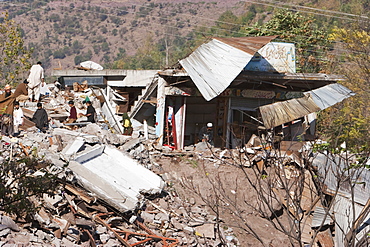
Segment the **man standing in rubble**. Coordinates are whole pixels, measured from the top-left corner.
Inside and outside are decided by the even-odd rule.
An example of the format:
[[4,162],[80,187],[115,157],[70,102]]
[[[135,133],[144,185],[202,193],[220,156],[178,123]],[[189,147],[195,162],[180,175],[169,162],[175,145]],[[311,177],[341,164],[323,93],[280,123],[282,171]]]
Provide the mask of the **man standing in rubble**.
[[48,116],[46,111],[43,107],[42,109],[42,103],[38,102],[37,105],[37,109],[34,114],[31,120],[35,123],[37,128],[41,131],[45,133],[47,128],[48,128]]
[[23,120],[24,122],[23,116],[24,118],[23,110],[21,109],[18,101],[17,100],[14,104],[13,120],[14,128],[14,136],[20,135],[19,134],[19,126],[23,125]]
[[40,90],[41,86],[44,86],[44,70],[42,66],[42,64],[39,60],[36,65],[34,65],[31,67],[28,79],[29,84],[28,85],[28,94],[30,101],[39,101],[40,95]]
[[95,123],[95,109],[92,105],[91,101],[86,101],[87,109],[87,111],[85,115],[87,117],[87,121],[93,123]]

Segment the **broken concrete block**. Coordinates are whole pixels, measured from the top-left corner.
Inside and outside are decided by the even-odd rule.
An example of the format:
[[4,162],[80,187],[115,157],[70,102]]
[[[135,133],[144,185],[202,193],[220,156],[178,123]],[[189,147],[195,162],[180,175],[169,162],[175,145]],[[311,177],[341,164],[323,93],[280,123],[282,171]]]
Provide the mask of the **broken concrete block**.
[[144,139],[142,138],[136,138],[132,139],[125,143],[121,148],[121,149],[126,151],[128,152],[137,147]]
[[89,134],[85,134],[77,131],[72,131],[64,129],[54,129],[53,134],[54,135],[58,135],[62,136],[63,141],[65,141],[66,137],[69,136],[69,139],[77,137],[81,137],[88,143],[94,144],[99,142],[99,140],[98,136]]
[[85,142],[84,138],[80,137],[76,137],[73,141],[69,142],[66,147],[62,150],[61,155],[64,160],[68,161],[70,157],[78,152],[84,144]]
[[180,230],[184,229],[182,228],[185,227],[183,224],[179,223],[177,219],[173,218],[171,218],[171,223],[175,229]]
[[100,235],[106,233],[107,233],[107,228],[103,226],[99,225],[96,227],[96,233]]
[[101,241],[103,244],[107,243],[110,238],[110,235],[108,234],[102,234],[99,236]]
[[156,215],[155,216],[155,220],[164,221],[169,221],[169,215],[162,212],[161,212]]
[[65,238],[62,239],[61,244],[62,246],[69,247],[75,247],[75,244],[71,241],[65,237]]
[[121,246],[121,243],[116,239],[112,239],[112,238],[108,240],[108,242],[103,246],[108,247],[112,247]]
[[0,237],[4,237],[10,233],[11,233],[11,229],[7,228],[0,231]]
[[91,134],[89,135],[94,135],[98,136],[101,132],[102,131],[101,127],[97,124],[95,123],[91,123],[93,124],[90,124],[85,127],[81,128],[81,131],[84,133]]
[[183,229],[184,232],[189,234],[193,234],[194,233],[194,229],[191,227],[187,226],[186,225]]
[[61,247],[61,240],[57,238],[55,238],[54,240],[53,238],[52,244],[56,247]]
[[209,151],[211,147],[211,145],[206,142],[200,142],[196,144],[195,145],[195,150],[199,152]]
[[30,241],[30,235],[26,232],[22,233],[19,233],[12,237],[12,238],[17,244],[19,246],[23,244],[25,245],[29,243]]
[[0,229],[4,229],[6,228],[10,229],[14,231],[18,231],[20,230],[18,226],[10,217],[3,215],[1,216],[0,217],[0,223],[1,221]]
[[144,203],[142,194],[155,194],[161,192],[165,184],[163,180],[156,174],[145,168],[129,157],[116,149],[106,146],[97,145],[90,150],[85,152],[81,152],[74,160],[70,162],[69,167],[75,174],[85,188],[97,194],[100,198],[119,210],[124,211],[132,210]]
[[142,211],[140,215],[141,217],[144,221],[144,222],[148,223],[152,223],[153,222],[155,218],[154,219],[154,214],[147,213],[146,211]]
[[188,222],[188,226],[193,227],[199,226],[204,224],[204,220],[192,220]]
[[201,236],[203,236],[207,238],[214,239],[215,237],[215,233],[214,229],[215,225],[213,224],[206,224],[199,226],[195,227],[195,229],[196,235]]

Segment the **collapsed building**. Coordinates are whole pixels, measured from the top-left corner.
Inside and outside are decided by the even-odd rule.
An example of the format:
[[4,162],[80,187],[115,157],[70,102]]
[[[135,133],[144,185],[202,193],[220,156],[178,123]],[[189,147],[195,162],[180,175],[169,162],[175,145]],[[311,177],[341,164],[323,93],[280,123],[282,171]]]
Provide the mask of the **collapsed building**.
[[[285,154],[274,154],[285,158],[288,165],[304,166],[301,154],[304,141],[315,140],[315,112],[325,109],[353,95],[352,91],[339,84],[344,78],[337,75],[296,73],[294,44],[273,42],[275,36],[268,37],[215,38],[199,47],[187,57],[179,61],[175,68],[162,70],[105,70],[82,67],[82,70],[54,70],[52,75],[57,76],[63,91],[56,90],[55,85],[49,85],[50,91],[43,101],[51,119],[51,130],[49,134],[36,133],[32,142],[29,138],[13,141],[20,146],[32,151],[34,145],[40,148],[40,153],[54,164],[63,167],[66,163],[77,184],[88,192],[82,192],[70,185],[68,191],[74,196],[53,200],[49,205],[54,211],[61,205],[70,205],[74,214],[91,220],[83,224],[96,227],[92,220],[104,226],[100,238],[101,243],[114,239],[125,246],[133,246],[139,243],[160,242],[162,246],[191,245],[196,246],[199,242],[189,238],[193,234],[201,232],[208,246],[216,246],[220,242],[214,231],[214,223],[203,209],[190,205],[190,212],[176,211],[174,207],[181,208],[184,203],[173,197],[170,201],[175,205],[164,209],[152,202],[148,208],[157,211],[155,217],[147,210],[122,221],[113,228],[109,223],[118,220],[98,205],[94,205],[95,197],[121,213],[134,212],[148,202],[147,198],[162,193],[165,188],[165,180],[148,169],[153,165],[148,154],[149,142],[161,147],[161,153],[173,150],[195,150],[199,141],[198,132],[209,122],[213,122],[214,148],[243,150],[247,146],[247,154],[254,156],[248,166],[257,165],[260,171],[264,170],[265,148],[268,136],[280,136],[278,140],[268,140],[272,144],[276,141]],[[75,123],[65,124],[64,120],[68,118],[67,100],[75,100],[78,113],[85,113],[83,102],[90,99],[97,112],[98,124],[89,124],[83,116]],[[320,215],[322,204],[302,206],[308,212],[306,217],[310,219],[310,229],[322,225],[331,225],[327,212]],[[64,218],[58,221],[66,242],[76,243],[81,241],[82,233],[76,234],[76,229],[67,227],[76,222]],[[122,113],[130,113],[135,131],[132,136],[123,136]],[[144,222],[156,225],[156,230],[166,229],[166,234],[155,233],[135,218],[145,218]],[[36,105],[29,103],[23,107],[26,117],[31,118]],[[53,225],[51,218],[41,211],[39,220],[44,225]],[[338,247],[345,237],[339,233],[334,241],[328,232],[325,236]],[[192,212],[199,222],[193,224],[183,218]],[[95,244],[94,239],[86,232],[84,238]],[[306,233],[303,243],[309,243],[312,236]],[[308,194],[313,190],[313,186],[304,188],[303,193]],[[25,129],[36,130],[28,120]],[[355,202],[364,207],[366,199]],[[331,246],[323,240],[318,243],[322,246]],[[134,229],[127,225],[128,221],[137,225]],[[230,238],[230,244],[237,244],[236,238]],[[366,220],[365,216],[358,224],[362,226]],[[115,237],[105,236],[109,230]],[[257,138],[262,134],[267,139],[263,140]],[[232,235],[232,229],[223,235]],[[51,238],[44,235],[39,238]],[[311,203],[316,198],[310,198]]]

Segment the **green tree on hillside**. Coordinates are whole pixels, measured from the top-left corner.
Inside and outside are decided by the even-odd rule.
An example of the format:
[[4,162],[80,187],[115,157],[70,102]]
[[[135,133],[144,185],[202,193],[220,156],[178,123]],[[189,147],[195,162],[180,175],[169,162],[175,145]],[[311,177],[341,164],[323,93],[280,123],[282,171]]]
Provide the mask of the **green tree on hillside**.
[[319,28],[311,17],[306,17],[297,12],[294,12],[283,9],[279,9],[274,14],[272,18],[267,22],[261,25],[257,24],[251,27],[243,27],[246,36],[258,36],[279,35],[278,39],[284,42],[288,42],[295,43],[296,47],[297,67],[298,72],[303,72],[312,73],[325,71],[324,70],[327,64],[326,53],[331,48],[331,43],[328,39],[328,32],[323,29]]
[[14,21],[10,19],[8,13],[3,13],[3,19],[0,25],[0,77],[1,83],[5,84],[14,83],[30,66],[28,61],[31,55],[31,51],[27,49],[24,44],[23,38],[21,36],[21,32],[19,27]]
[[329,39],[335,40],[337,44],[336,55],[332,65],[334,72],[346,75],[347,81],[341,82],[357,94],[336,107],[332,107],[321,113],[321,133],[331,140],[332,147],[336,147],[345,141],[349,149],[356,153],[362,152],[366,150],[370,151],[370,143],[369,139],[370,131],[370,109],[367,101],[370,97],[370,63],[369,59],[370,53],[370,33],[364,29],[366,25],[353,26],[351,29],[335,28]]
[[234,15],[232,11],[228,10],[222,14],[221,15],[216,22],[216,32],[217,36],[238,36],[237,32],[239,31],[240,27],[240,19],[235,15]]

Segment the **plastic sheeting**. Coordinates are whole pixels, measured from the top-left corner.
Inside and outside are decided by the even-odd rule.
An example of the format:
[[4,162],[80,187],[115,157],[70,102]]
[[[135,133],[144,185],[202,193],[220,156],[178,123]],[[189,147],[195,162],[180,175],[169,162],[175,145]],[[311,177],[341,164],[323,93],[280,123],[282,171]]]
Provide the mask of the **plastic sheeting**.
[[81,66],[85,68],[96,70],[103,70],[103,67],[99,64],[92,61],[83,61],[85,62],[81,62],[80,65]]

